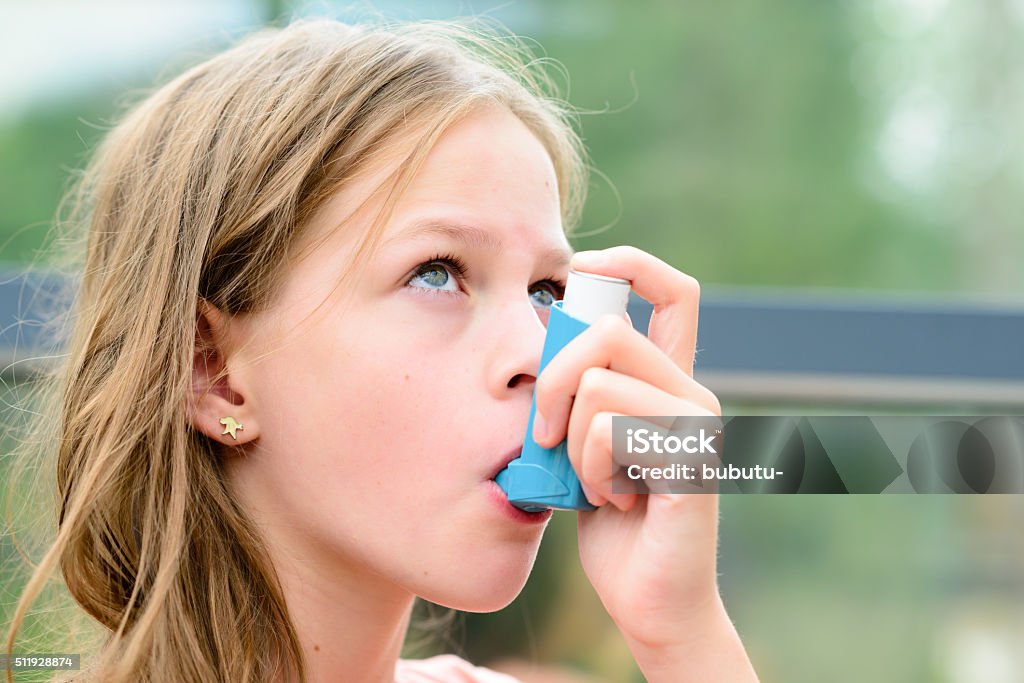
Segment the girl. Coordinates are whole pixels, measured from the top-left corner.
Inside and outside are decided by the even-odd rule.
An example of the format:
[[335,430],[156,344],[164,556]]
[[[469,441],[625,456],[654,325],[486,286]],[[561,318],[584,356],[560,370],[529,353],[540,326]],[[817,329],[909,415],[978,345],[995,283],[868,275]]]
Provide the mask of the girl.
[[[492,479],[518,451],[535,389],[537,442],[551,446],[567,436],[570,458],[597,510],[578,514],[582,566],[648,681],[756,681],[716,587],[717,496],[615,494],[611,489],[610,416],[720,414],[719,402],[692,377],[699,291],[694,279],[630,246],[573,254],[567,239],[579,217],[586,181],[585,154],[569,111],[522,49],[496,35],[442,23],[355,27],[320,18],[257,33],[168,83],[138,105],[107,135],[77,187],[73,217],[87,226],[84,264],[64,363],[53,379],[56,435],[44,441],[56,455],[60,531],[19,602],[7,647],[51,569],[59,565],[70,594],[111,633],[88,671],[96,681],[511,681],[451,655],[411,662],[398,658],[416,596],[463,611],[494,611],[512,602],[527,580],[549,513],[529,514],[512,507]],[[634,291],[655,304],[648,337],[614,317],[599,321],[566,348],[537,379],[547,306],[558,299],[569,268],[632,280]]]

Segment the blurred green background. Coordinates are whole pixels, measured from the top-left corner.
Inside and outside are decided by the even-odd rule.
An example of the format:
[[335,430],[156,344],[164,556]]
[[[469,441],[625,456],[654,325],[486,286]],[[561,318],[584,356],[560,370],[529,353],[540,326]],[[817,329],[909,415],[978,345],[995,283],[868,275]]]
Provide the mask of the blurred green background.
[[[774,286],[927,293],[941,298],[1020,302],[1024,293],[1024,198],[1024,3],[1019,0],[809,0],[633,3],[590,0],[491,2],[380,2],[345,7],[328,2],[122,2],[6,3],[0,36],[0,262],[23,265],[36,257],[70,170],[81,166],[122,98],[258,25],[298,13],[358,18],[373,10],[400,20],[486,14],[535,41],[566,69],[569,101],[584,111],[582,130],[597,169],[577,249],[634,243],[698,278],[704,286]],[[723,496],[719,577],[724,599],[763,681],[862,681],[1007,682],[1024,680],[1024,536],[1018,528],[1024,509],[1019,496]],[[559,513],[553,520],[534,573],[521,598],[497,615],[458,615],[449,641],[434,645],[483,663],[510,657],[561,665],[611,681],[642,681],[578,565],[573,514]],[[726,405],[725,412],[801,410],[797,405]],[[7,536],[0,538],[0,568],[13,568],[14,549]],[[0,592],[0,624],[9,617],[12,594]]]

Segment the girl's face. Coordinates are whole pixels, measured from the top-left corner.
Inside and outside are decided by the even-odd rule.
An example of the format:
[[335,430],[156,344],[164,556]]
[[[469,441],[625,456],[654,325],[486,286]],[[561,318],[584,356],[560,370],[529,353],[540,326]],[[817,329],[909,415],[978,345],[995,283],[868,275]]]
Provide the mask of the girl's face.
[[436,603],[474,612],[500,609],[519,593],[527,577],[548,517],[514,512],[492,479],[522,445],[545,331],[546,308],[560,296],[571,251],[562,230],[556,175],[543,145],[518,118],[503,108],[481,108],[448,130],[436,144],[387,224],[380,247],[359,275],[336,286],[382,202],[380,195],[352,214],[394,165],[350,185],[333,197],[309,228],[329,238],[290,272],[272,311],[236,319],[248,343],[241,363],[229,362],[232,388],[242,394],[248,422],[248,455],[229,461],[236,489],[275,545],[283,545],[289,556],[315,561],[325,571],[342,567],[372,573]]

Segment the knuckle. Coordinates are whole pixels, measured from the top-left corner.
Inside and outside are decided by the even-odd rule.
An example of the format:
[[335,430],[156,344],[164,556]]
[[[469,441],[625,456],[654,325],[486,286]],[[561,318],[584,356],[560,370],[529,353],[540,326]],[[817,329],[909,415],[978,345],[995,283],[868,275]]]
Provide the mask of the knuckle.
[[615,348],[623,343],[628,333],[633,330],[633,326],[622,317],[611,315],[601,316],[592,326],[596,328],[595,333],[604,339],[606,343]]
[[683,297],[692,298],[699,298],[701,289],[699,281],[691,275],[680,272],[677,278],[677,293]]
[[599,318],[592,326],[598,334],[604,336],[614,334],[615,330],[619,327],[619,320],[616,316],[610,315],[604,315]]
[[632,256],[642,255],[646,253],[637,247],[628,244],[626,245],[618,245],[610,248],[610,249],[622,254]]
[[593,366],[588,368],[582,373],[579,384],[578,394],[583,395],[589,398],[596,398],[604,395],[608,384],[605,369],[597,366]]

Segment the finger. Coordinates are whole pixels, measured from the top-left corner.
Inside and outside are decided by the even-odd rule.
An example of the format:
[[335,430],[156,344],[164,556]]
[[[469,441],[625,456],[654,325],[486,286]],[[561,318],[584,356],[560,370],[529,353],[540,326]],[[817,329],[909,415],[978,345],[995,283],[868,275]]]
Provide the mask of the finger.
[[538,377],[535,387],[536,412],[534,423],[534,438],[540,445],[553,445],[565,437],[569,414],[582,374],[590,367],[606,367],[614,371],[637,378],[677,396],[686,394],[691,378],[645,336],[631,327],[624,319],[613,316],[604,316],[572,340],[552,358]]
[[567,447],[567,455],[588,501],[592,504],[599,507],[606,503],[608,499],[598,489],[593,479],[589,479],[585,476],[583,468],[583,447],[575,448],[570,452]]
[[[621,510],[629,510],[635,502],[636,494],[622,493],[631,485],[625,478],[615,479],[615,474],[620,468],[611,460],[611,419],[614,413],[599,413],[594,417],[582,446],[568,454],[572,467],[584,488],[588,500],[598,507],[606,501]],[[613,493],[612,481],[621,481],[615,485]]]
[[570,414],[567,430],[567,446],[570,451],[581,446],[594,415],[603,411],[639,416],[669,416],[663,428],[671,428],[674,416],[693,415],[720,415],[718,400],[712,392],[691,378],[687,378],[691,385],[684,396],[676,396],[636,378],[601,367],[591,367],[585,370],[580,380]]
[[[625,491],[638,488],[637,483],[630,480],[626,475],[623,469],[619,468],[613,473],[613,486],[616,490]],[[606,498],[595,491],[582,481],[580,482],[586,496],[587,500],[597,507],[602,507],[608,502]]]
[[648,329],[647,336],[687,373],[692,376],[697,333],[700,287],[696,279],[676,269],[655,256],[630,245],[621,245],[598,251],[586,251],[574,253],[570,265],[571,269],[630,280],[633,291],[652,304],[653,310]]
[[613,491],[616,473],[619,468],[612,460],[612,417],[617,414],[610,412],[602,412],[595,415],[591,423],[581,450],[577,457],[578,463],[574,463],[579,479],[591,490],[595,492],[622,511],[628,511],[636,503],[637,493]]
[[581,488],[583,489],[585,496],[590,503],[596,507],[600,507],[607,502],[605,498],[598,494],[585,483],[580,480]]

